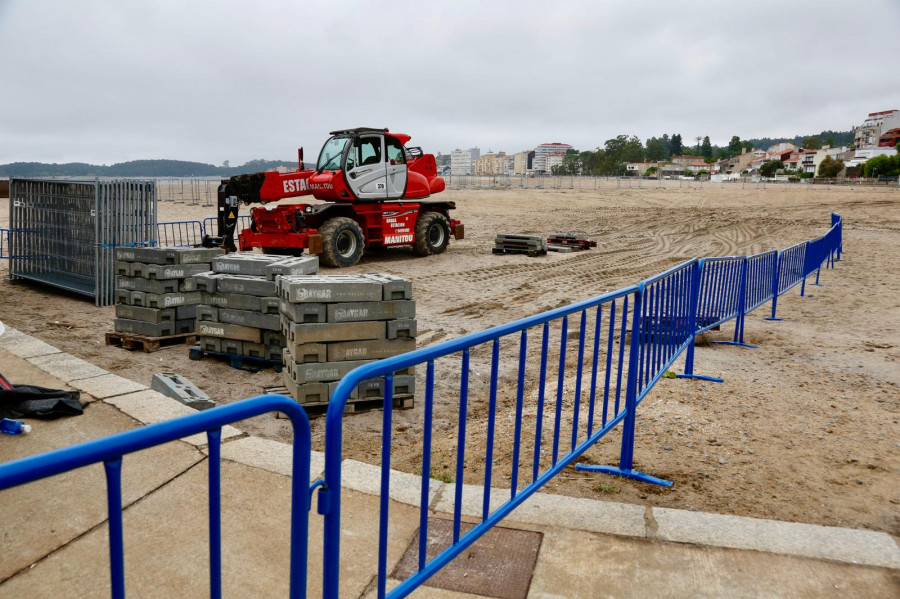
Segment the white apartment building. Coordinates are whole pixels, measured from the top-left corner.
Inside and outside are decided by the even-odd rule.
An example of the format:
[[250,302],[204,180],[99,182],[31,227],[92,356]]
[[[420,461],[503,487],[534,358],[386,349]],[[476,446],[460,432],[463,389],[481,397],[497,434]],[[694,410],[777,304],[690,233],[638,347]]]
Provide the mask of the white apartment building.
[[856,150],[853,158],[847,162],[846,166],[851,167],[860,166],[870,159],[880,155],[893,156],[897,153],[897,149],[889,147],[879,147],[875,146]]
[[532,164],[532,170],[536,172],[549,173],[551,168],[548,165],[547,157],[552,154],[556,154],[560,153],[564,156],[569,149],[574,149],[572,145],[556,142],[541,144],[534,149],[535,155]]
[[857,149],[878,146],[881,135],[891,129],[900,128],[900,110],[889,110],[878,112],[870,113],[865,121],[856,130],[854,136],[854,144]]
[[480,148],[472,148],[464,150],[456,148],[451,154],[451,175],[469,175],[475,173],[475,163],[480,156]]

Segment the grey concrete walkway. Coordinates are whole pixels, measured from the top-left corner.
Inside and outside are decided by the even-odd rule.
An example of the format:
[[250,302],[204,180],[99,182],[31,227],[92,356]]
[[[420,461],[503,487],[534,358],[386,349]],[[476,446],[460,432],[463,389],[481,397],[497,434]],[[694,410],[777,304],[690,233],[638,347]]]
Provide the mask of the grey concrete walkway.
[[[513,513],[503,527],[540,532],[540,546],[526,596],[533,598],[592,597],[900,597],[900,550],[892,537],[882,533],[698,513],[538,494]],[[2,559],[0,563],[0,597],[109,597],[105,481],[99,465],[0,493]],[[126,582],[130,597],[191,597],[208,595],[207,465],[203,435],[127,456],[124,463]],[[222,473],[224,589],[229,597],[285,596],[288,585],[290,446],[248,436],[229,426],[224,432]],[[34,432],[27,436],[0,436],[0,461],[6,461],[186,414],[191,410],[136,383],[108,373],[9,328],[0,337],[0,371],[14,382],[81,389],[90,403],[83,416],[34,423]],[[341,597],[374,597],[377,547],[379,468],[345,460],[342,526]],[[394,472],[391,480],[389,573],[418,533],[419,477]],[[310,512],[309,597],[321,595],[322,516]],[[455,486],[434,481],[429,507],[432,517],[449,518]],[[480,514],[481,488],[463,488],[463,511],[471,521]],[[412,596],[444,598],[484,596],[424,586]],[[313,476],[322,471],[322,454],[312,455]],[[464,563],[481,550],[478,544],[457,559]],[[495,490],[497,506],[509,491]]]

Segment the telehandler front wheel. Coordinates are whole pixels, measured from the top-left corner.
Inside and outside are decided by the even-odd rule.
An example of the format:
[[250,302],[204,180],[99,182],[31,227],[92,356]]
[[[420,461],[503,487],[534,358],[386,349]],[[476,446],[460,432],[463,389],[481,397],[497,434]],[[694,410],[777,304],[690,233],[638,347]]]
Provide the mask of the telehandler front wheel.
[[323,249],[320,258],[324,265],[340,268],[354,265],[358,263],[364,252],[365,242],[361,227],[352,219],[345,217],[335,217],[326,221],[318,231],[322,238]]

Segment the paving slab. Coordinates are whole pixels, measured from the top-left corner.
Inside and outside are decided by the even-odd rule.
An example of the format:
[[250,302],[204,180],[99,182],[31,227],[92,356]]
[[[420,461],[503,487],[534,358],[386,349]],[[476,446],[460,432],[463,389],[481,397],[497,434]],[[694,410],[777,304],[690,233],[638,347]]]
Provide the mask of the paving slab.
[[25,384],[36,385],[56,389],[72,390],[71,386],[64,383],[52,375],[32,364],[25,359],[3,349],[0,349],[0,372],[13,384]]
[[[197,413],[197,411],[157,392],[149,389],[128,394],[111,397],[104,400],[144,424],[149,424],[166,421],[183,416]],[[196,446],[204,446],[208,444],[207,434],[201,433],[183,438],[186,443]],[[222,428],[222,441],[244,434],[232,426],[227,425]]]
[[[208,567],[207,468],[201,464],[124,510],[125,573],[127,594],[137,597],[209,597]],[[227,597],[274,597],[287,595],[289,578],[290,478],[226,460],[222,464],[222,488],[223,588]],[[64,595],[74,597],[109,596],[107,526],[103,524],[57,551],[33,567],[0,584],[0,595],[7,597],[52,597]],[[370,584],[377,565],[378,513],[379,498],[346,490],[342,496],[342,572],[339,597],[359,597]],[[416,509],[392,502],[389,511],[391,536],[388,546],[388,570],[392,571],[415,534],[418,521]],[[321,596],[322,548],[322,518],[313,509],[310,514],[308,598]]]
[[[373,495],[380,496],[381,492],[381,467],[353,460],[346,459],[342,463],[342,485],[346,488]],[[391,470],[390,477],[390,498],[395,501],[417,507],[421,505],[421,476],[409,474]],[[429,486],[429,505],[432,506],[436,497],[445,489],[446,483],[431,479]]]
[[[293,445],[276,441],[250,436],[226,443],[222,447],[221,452],[222,458],[245,465],[263,469],[280,475],[291,476],[293,469]],[[310,476],[313,481],[321,477],[324,470],[324,453],[313,451],[310,457]],[[205,454],[209,451],[204,449]]]
[[880,532],[759,519],[718,514],[692,512],[663,508],[653,508],[652,513],[658,526],[657,537],[662,540],[763,551],[891,568],[900,568],[900,549],[891,536]]
[[[103,465],[94,465],[22,486],[0,491],[0,506],[4,516],[0,529],[0,544],[3,548],[3,557],[0,561],[0,580],[9,577],[98,525],[107,518],[106,487]],[[34,428],[29,435],[0,435],[0,462],[5,462],[114,434],[137,427],[139,423],[110,406],[97,401],[86,408],[83,415],[49,420],[26,419]],[[186,443],[173,442],[123,457],[123,501],[128,504],[161,485],[203,459],[202,454]],[[44,595],[31,591],[20,596],[75,596],[57,586],[57,592]],[[6,590],[0,585],[0,596],[8,597],[19,596]],[[105,549],[98,559],[107,559]],[[47,581],[57,585],[60,581]],[[49,386],[62,387],[61,383]]]
[[[643,537],[647,536],[645,520],[646,507],[636,505],[576,498],[540,493],[536,493],[529,498],[506,519],[512,523],[553,526],[630,536]],[[476,485],[463,485],[461,514],[465,516],[480,517],[482,513],[483,487]],[[456,483],[449,483],[433,507],[435,511],[449,513],[454,512]],[[510,500],[510,489],[491,488],[490,497],[491,512]]]
[[60,350],[38,339],[14,329],[7,327],[3,327],[0,336],[0,349],[4,349],[12,354],[21,358],[29,358],[60,353]]
[[887,570],[749,551],[675,544],[563,529],[547,528],[545,533],[528,596],[533,599],[570,599],[707,598],[812,599],[846,597],[896,597],[900,589],[894,573]]
[[121,395],[147,389],[146,386],[114,374],[109,373],[99,376],[71,381],[71,386],[92,396],[97,399],[106,399],[117,395]]
[[100,376],[108,373],[103,369],[71,355],[63,353],[57,353],[48,355],[38,356],[28,359],[29,362],[51,374],[63,382],[67,383],[76,380]]

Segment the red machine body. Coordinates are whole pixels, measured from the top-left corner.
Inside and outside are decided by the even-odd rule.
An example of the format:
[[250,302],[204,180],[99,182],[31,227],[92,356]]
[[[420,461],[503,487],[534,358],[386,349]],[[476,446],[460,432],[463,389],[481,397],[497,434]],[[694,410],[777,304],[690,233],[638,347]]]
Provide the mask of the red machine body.
[[427,199],[445,189],[444,179],[438,177],[434,156],[405,145],[411,137],[384,129],[361,128],[333,132],[321,151],[315,169],[302,169],[302,150],[299,151],[301,168],[289,173],[269,172],[233,177],[221,185],[219,191],[219,223],[222,242],[227,249],[235,249],[233,238],[239,203],[268,203],[290,198],[310,195],[324,202],[260,207],[252,210],[252,225],[237,234],[241,251],[258,247],[269,253],[300,253],[304,250],[320,255],[326,266],[345,266],[357,263],[366,247],[411,246],[421,255],[436,254],[445,250],[451,234],[459,240],[465,235],[462,222],[450,218],[449,211],[455,208],[455,202]]

